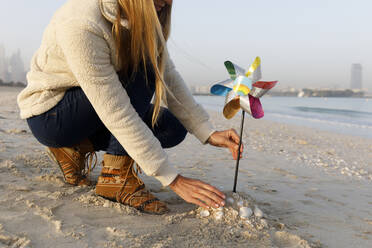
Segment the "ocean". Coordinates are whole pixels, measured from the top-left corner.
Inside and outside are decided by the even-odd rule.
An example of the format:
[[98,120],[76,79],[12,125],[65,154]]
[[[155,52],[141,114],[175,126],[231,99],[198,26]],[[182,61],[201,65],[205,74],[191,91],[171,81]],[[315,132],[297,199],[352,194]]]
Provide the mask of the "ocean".
[[[270,97],[264,96],[261,100],[265,113],[264,119],[278,122],[310,127],[316,129],[363,137],[372,139],[372,99],[358,98],[307,98],[285,97]],[[221,112],[221,116],[223,119],[222,112],[225,98],[218,96],[195,96],[195,99],[207,109]]]

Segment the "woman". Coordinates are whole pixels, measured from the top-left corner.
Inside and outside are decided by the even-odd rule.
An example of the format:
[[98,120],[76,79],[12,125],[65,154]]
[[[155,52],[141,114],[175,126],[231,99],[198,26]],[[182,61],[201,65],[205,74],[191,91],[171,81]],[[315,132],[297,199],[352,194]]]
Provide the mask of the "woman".
[[[182,142],[187,132],[194,134],[202,143],[229,148],[235,160],[237,158],[238,136],[234,130],[215,131],[208,120],[208,116],[202,107],[196,103],[167,54],[166,43],[169,36],[172,0],[69,0],[56,13],[45,31],[41,46],[32,59],[30,71],[27,76],[29,85],[17,96],[22,118],[26,119],[32,132],[39,142],[47,146],[48,155],[59,165],[67,183],[74,185],[90,185],[84,163],[91,161],[93,151],[106,151],[103,160],[103,167],[96,186],[96,193],[101,196],[131,206],[148,213],[162,214],[168,211],[166,205],[147,191],[134,168],[134,160],[145,173],[158,179],[164,186],[168,186],[181,197],[187,201],[204,207],[219,207],[224,205],[224,194],[215,188],[203,182],[180,176],[171,165],[163,148],[172,147]],[[168,109],[160,106],[161,102],[166,103]],[[155,94],[153,105],[150,101]]]

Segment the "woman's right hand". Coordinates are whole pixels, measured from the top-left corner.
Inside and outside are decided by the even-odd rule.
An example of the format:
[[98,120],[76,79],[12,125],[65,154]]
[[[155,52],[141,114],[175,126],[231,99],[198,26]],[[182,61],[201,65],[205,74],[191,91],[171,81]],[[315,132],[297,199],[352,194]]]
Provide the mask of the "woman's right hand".
[[169,185],[172,190],[187,202],[195,204],[205,208],[218,208],[225,205],[225,195],[214,187],[201,181],[189,178],[184,177],[179,174],[174,181]]

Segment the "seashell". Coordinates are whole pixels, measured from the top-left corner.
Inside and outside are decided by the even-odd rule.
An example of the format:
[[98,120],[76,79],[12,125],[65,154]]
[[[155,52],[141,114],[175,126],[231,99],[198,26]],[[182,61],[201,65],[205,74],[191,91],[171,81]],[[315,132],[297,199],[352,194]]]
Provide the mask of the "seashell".
[[207,210],[203,210],[200,212],[200,216],[202,217],[206,217],[210,216],[210,212]]
[[216,209],[218,211],[223,211],[224,208],[222,206]]
[[241,207],[239,213],[241,218],[246,219],[244,218],[249,218],[253,213],[251,209],[248,207]]
[[226,199],[226,202],[232,205],[232,203],[233,205],[235,200],[233,198],[229,197]]
[[276,223],[275,226],[277,229],[282,230],[285,228],[285,224],[278,222],[280,223]]
[[233,218],[237,217],[239,214],[239,212],[237,210],[233,209],[231,211],[231,216],[232,214]]
[[111,207],[111,203],[108,201],[106,201],[103,205],[103,207],[107,208]]
[[251,221],[248,219],[245,221],[245,224],[249,226],[253,226]]
[[223,218],[224,214],[222,211],[217,211],[219,212],[216,212],[214,216],[216,220],[221,220]]
[[232,197],[236,199],[240,197],[238,193],[234,192],[232,193]]
[[259,218],[262,218],[264,214],[263,213],[257,206],[255,206],[254,211],[254,215]]
[[268,226],[268,224],[266,220],[265,219],[261,219],[261,223],[263,227],[267,228]]

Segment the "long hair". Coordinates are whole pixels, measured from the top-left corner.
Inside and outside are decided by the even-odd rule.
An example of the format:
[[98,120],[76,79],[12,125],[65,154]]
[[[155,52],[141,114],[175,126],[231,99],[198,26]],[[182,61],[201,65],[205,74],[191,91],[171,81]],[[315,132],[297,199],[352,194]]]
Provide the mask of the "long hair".
[[[165,59],[167,55],[166,43],[169,37],[171,22],[171,5],[167,5],[159,12],[156,11],[153,0],[118,0],[117,16],[112,28],[112,31],[117,51],[116,58],[121,69],[121,73],[128,77],[132,77],[138,70],[142,63],[146,75],[148,70],[147,65],[151,66],[155,76],[155,95],[154,110],[152,118],[152,126],[154,127],[159,116],[161,100],[166,102],[165,92],[167,88],[164,82]],[[120,23],[121,18],[125,18],[128,21],[129,29],[123,28]]]

